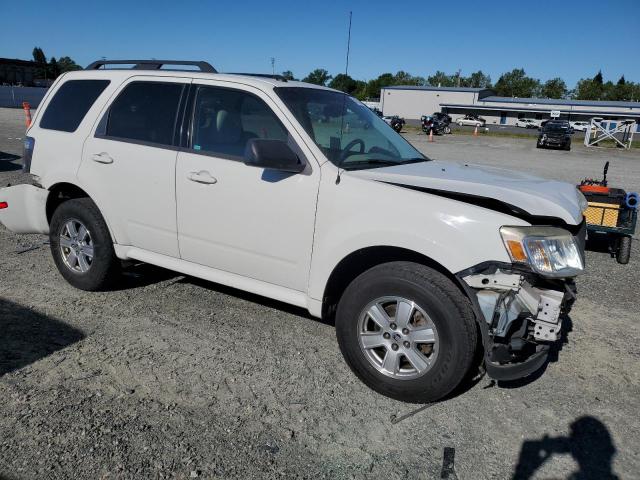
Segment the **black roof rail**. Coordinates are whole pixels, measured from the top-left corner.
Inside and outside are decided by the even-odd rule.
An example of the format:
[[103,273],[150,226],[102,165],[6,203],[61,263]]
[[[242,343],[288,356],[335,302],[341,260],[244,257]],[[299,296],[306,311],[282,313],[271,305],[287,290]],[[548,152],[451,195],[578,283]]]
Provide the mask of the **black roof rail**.
[[236,75],[251,76],[256,77],[269,78],[285,82],[289,81],[288,80],[287,78],[281,75],[275,74],[250,73],[230,72],[227,74]]
[[92,63],[85,68],[85,70],[96,70],[106,66],[107,65],[134,65],[131,69],[148,70],[158,70],[167,65],[186,65],[198,67],[201,72],[212,73],[219,73],[209,62],[199,61],[167,60],[154,60],[99,60]]

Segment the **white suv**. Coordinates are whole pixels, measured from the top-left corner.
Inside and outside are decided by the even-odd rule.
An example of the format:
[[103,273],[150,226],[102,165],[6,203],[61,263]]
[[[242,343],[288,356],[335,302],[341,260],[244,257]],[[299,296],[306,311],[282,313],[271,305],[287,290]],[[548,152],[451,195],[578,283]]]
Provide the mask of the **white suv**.
[[340,92],[315,85],[245,74],[219,74],[207,63],[192,62],[200,71],[170,70],[166,67],[190,62],[126,60],[135,68],[114,68],[116,61],[97,62],[83,71],[64,74],[52,86],[36,114],[25,141],[24,168],[32,174],[33,184],[0,189],[0,221],[13,232],[49,234],[52,256],[63,278],[82,290],[106,289],[116,281],[123,261],[138,260],[306,308],[314,316],[334,320],[340,349],[355,374],[374,390],[410,403],[433,401],[448,395],[480,361],[494,379],[516,379],[534,372],[546,362],[550,343],[560,338],[562,313],[574,300],[573,277],[583,272],[584,198],[572,185],[503,170],[435,161],[426,158],[360,102]]

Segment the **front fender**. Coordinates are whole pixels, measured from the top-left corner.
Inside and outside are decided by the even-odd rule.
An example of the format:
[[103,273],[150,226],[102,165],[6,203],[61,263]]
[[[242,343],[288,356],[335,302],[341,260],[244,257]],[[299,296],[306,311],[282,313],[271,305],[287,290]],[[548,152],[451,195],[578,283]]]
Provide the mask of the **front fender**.
[[320,188],[309,285],[309,297],[321,301],[327,283],[335,267],[351,253],[365,248],[385,246],[401,248],[415,252],[436,262],[453,274],[470,267],[488,261],[511,262],[498,232],[501,225],[528,225],[524,221],[511,216],[455,200],[415,191],[355,176],[343,175],[338,184],[331,175],[323,174]]

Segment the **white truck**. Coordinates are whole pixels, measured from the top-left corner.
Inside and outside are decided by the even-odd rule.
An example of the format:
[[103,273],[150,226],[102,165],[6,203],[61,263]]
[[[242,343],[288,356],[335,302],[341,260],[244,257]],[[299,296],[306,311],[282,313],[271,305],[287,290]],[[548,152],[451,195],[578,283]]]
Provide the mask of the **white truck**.
[[93,292],[117,283],[123,261],[145,262],[306,308],[314,316],[335,320],[338,344],[352,371],[373,390],[407,402],[428,402],[443,398],[461,383],[479,357],[491,377],[508,380],[527,376],[545,364],[550,344],[560,338],[562,314],[576,298],[573,278],[584,270],[585,199],[575,186],[499,169],[429,160],[356,99],[337,91],[304,83],[248,74],[219,74],[208,63],[153,60],[104,61],[61,76],[51,87],[27,131],[23,161],[33,183],[0,189],[0,221],[13,232],[49,234],[52,257],[61,275],[74,287]]

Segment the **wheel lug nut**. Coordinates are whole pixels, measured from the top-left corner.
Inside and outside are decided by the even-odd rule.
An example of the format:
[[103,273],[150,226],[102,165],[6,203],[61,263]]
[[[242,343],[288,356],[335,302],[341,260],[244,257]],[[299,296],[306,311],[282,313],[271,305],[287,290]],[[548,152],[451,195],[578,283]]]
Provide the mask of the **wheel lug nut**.
[[390,326],[391,329],[395,330],[397,327],[398,326],[394,323],[391,323]]
[[409,348],[410,346],[410,342],[406,341],[403,344],[405,348]]
[[390,334],[387,332],[386,331],[383,335],[384,340],[385,339],[389,339],[390,338]]
[[398,346],[398,345],[394,343],[395,344],[392,344],[391,348],[393,349],[391,350],[397,351],[399,347]]
[[409,333],[409,332],[408,328],[403,328],[402,332],[404,335],[408,335]]

